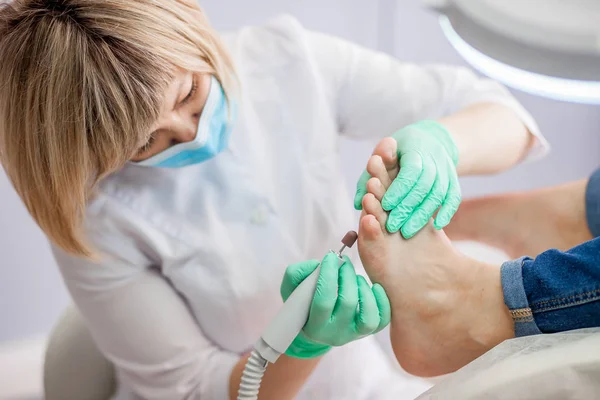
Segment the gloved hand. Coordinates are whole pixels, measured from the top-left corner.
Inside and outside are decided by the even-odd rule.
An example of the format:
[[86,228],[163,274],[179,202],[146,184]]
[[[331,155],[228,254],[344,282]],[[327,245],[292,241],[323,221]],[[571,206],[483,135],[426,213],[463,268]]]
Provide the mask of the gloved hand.
[[[302,330],[285,353],[289,356],[300,358],[311,358],[323,355],[333,346],[341,346],[350,342],[378,332],[389,324],[391,317],[391,307],[383,286],[376,284],[371,288],[364,277],[357,275],[350,260],[345,256],[343,265],[339,266],[339,260],[335,254],[329,253],[322,259],[316,290],[311,306],[308,319]],[[312,273],[319,265],[319,261],[312,260],[291,265],[287,268],[280,289],[284,302],[302,281]]]
[[[396,132],[392,137],[396,140],[400,169],[399,173],[388,189],[382,200],[383,210],[390,211],[386,224],[387,230],[392,233],[400,230],[405,238],[409,239],[425,226],[440,207],[434,222],[435,229],[441,229],[448,225],[458,208],[461,201],[461,194],[456,169],[458,161],[458,150],[449,132],[440,123],[426,120],[412,124]],[[362,199],[367,192],[366,185],[371,176],[365,170],[358,181],[354,204],[357,210],[362,209]]]

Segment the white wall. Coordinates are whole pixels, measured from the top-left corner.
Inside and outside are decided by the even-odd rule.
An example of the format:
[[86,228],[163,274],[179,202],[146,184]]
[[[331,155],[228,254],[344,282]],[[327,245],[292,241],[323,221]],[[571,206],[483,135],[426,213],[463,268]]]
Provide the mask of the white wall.
[[[388,51],[405,61],[462,63],[459,58],[441,35],[435,17],[420,9],[417,0],[386,0],[374,1],[352,0],[202,0],[203,4],[215,26],[221,29],[230,29],[245,24],[258,23],[281,12],[287,12],[297,16],[306,27],[336,34],[353,40],[363,45]],[[68,299],[42,234],[30,219],[1,171],[0,173],[0,342],[44,334],[66,304]],[[517,94],[534,115],[554,147],[552,155],[542,162],[519,167],[508,173],[492,178],[473,178],[463,181],[466,195],[543,186],[587,176],[598,163],[600,148],[600,107],[566,104]],[[360,143],[344,143],[343,150],[348,182],[352,186],[369,153],[371,145]]]
[[47,331],[59,313],[67,305],[68,298],[51,256],[49,248],[39,228],[34,224],[8,181],[4,173],[0,168],[0,342],[41,334]]

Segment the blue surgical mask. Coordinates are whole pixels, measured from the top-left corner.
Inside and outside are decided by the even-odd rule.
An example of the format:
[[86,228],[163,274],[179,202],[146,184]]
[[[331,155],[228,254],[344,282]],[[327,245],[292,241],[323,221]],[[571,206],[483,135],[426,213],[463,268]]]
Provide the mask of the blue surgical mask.
[[211,79],[211,87],[199,121],[197,133],[194,140],[173,146],[145,160],[133,163],[137,165],[166,168],[177,168],[202,163],[214,157],[224,150],[227,146],[235,113],[235,104],[231,108],[231,116],[228,112],[228,105],[222,87],[214,75]]

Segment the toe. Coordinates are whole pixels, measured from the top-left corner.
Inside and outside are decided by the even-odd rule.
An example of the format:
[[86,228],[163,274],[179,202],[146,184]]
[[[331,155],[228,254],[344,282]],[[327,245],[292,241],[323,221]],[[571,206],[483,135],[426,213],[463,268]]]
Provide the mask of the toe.
[[367,171],[371,176],[380,180],[386,190],[390,185],[392,181],[387,170],[386,169],[381,156],[377,155],[373,155],[375,156],[371,156],[367,164]]
[[378,241],[383,239],[383,232],[380,224],[377,220],[375,216],[369,214],[364,216],[360,221],[359,234],[359,243],[361,239],[364,244]]
[[376,218],[380,225],[382,230],[385,230],[385,228],[387,217],[387,213],[383,209],[379,200],[372,194],[368,193],[363,199],[363,208],[367,214],[373,215]]
[[373,152],[373,155],[377,155],[381,157],[384,165],[390,176],[392,180],[395,178],[399,171],[399,165],[397,151],[397,144],[396,140],[390,137],[388,137],[383,139],[378,143]]
[[360,221],[358,243],[358,249],[361,260],[366,271],[372,281],[382,283],[385,279],[385,273],[387,250],[385,237],[379,222],[373,215],[365,215]]
[[367,187],[367,192],[373,194],[377,200],[381,202],[385,194],[386,190],[382,183],[381,182],[378,178],[372,178],[367,182],[366,189]]

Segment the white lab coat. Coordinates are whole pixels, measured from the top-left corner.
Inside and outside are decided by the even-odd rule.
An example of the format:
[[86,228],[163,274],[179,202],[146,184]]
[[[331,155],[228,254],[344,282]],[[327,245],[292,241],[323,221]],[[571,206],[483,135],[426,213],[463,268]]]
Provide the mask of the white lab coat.
[[[144,399],[227,399],[229,373],[241,354],[248,351],[281,305],[279,287],[286,265],[308,259],[319,259],[332,247],[337,247],[343,234],[357,225],[350,194],[345,190],[338,152],[339,136],[381,138],[414,121],[447,115],[479,101],[499,102],[513,108],[538,138],[535,152],[545,147],[534,121],[503,87],[489,80],[479,79],[467,69],[447,66],[426,67],[402,63],[390,57],[326,35],[306,31],[292,17],[281,17],[264,26],[246,28],[224,38],[237,66],[241,83],[240,108],[228,149],[209,162],[181,169],[157,169],[130,165],[102,182],[97,195],[88,207],[86,229],[90,242],[105,255],[99,264],[69,256],[57,249],[53,249],[68,289],[105,355],[117,365],[123,382]],[[326,355],[300,393],[298,399],[397,399],[414,397],[373,337],[333,350]]]

